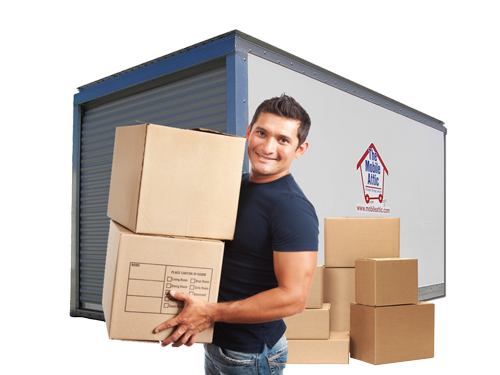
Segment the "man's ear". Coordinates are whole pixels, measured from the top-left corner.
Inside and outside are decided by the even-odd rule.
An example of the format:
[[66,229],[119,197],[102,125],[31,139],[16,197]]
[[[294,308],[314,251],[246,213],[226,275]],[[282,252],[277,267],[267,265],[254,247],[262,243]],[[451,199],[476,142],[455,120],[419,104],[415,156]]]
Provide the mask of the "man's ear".
[[299,158],[304,154],[308,147],[308,142],[303,142],[301,146],[299,146],[295,153],[295,158]]
[[246,136],[246,141],[249,142],[249,138],[251,131],[251,125],[248,125],[246,132],[245,138]]

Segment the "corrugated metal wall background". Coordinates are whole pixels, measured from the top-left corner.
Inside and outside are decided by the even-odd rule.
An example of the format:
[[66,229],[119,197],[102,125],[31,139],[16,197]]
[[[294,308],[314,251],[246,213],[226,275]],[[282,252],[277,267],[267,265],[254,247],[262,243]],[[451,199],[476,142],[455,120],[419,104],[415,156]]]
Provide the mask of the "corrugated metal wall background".
[[226,68],[222,67],[139,93],[86,110],[82,120],[81,143],[80,197],[79,282],[79,308],[84,309],[102,311],[102,290],[109,223],[109,219],[106,215],[114,144],[115,128],[119,126],[135,125],[139,121],[184,128],[201,127],[226,132]]

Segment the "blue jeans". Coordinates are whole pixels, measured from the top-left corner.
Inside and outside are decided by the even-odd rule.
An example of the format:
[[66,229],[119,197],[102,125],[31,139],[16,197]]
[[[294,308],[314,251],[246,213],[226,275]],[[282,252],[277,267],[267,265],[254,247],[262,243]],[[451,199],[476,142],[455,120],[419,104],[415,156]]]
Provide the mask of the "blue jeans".
[[288,349],[286,337],[283,335],[273,348],[265,347],[263,353],[244,353],[223,349],[213,344],[204,344],[205,348],[205,375],[278,375],[282,374],[287,362]]

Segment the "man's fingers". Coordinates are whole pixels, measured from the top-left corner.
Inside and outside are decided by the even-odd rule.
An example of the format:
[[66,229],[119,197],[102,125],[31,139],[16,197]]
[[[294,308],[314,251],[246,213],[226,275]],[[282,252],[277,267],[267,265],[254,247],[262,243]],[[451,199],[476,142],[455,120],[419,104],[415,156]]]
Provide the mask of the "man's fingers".
[[178,321],[177,317],[175,317],[163,323],[154,329],[154,333],[159,333],[162,331],[176,326],[179,325],[179,321]]
[[189,347],[196,343],[197,338],[198,334],[198,333],[194,334],[190,337],[190,338],[185,345]]
[[[181,338],[184,334],[186,330],[186,328],[182,326],[179,326],[174,332],[161,343],[161,346],[164,347],[174,343],[173,347],[177,346],[174,344],[181,339]],[[182,342],[180,345],[176,345],[178,346],[182,345]],[[187,337],[186,340],[184,341],[187,341]]]
[[168,293],[169,297],[176,300],[181,301],[186,301],[187,294],[186,296],[185,294],[172,290],[171,289]]

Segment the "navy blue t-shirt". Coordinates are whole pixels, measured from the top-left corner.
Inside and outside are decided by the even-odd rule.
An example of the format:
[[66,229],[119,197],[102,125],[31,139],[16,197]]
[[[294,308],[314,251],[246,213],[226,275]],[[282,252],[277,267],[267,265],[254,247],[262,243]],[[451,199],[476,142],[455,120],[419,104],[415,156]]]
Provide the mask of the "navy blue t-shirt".
[[[253,183],[249,181],[249,174],[244,174],[242,180],[234,239],[226,242],[225,246],[218,302],[225,302],[241,300],[278,286],[273,263],[273,251],[317,251],[319,230],[317,216],[314,208],[290,174],[269,183]],[[230,350],[248,353],[261,353],[265,344],[272,348],[285,332],[286,326],[282,319],[275,321],[259,324],[236,324],[219,322],[215,323],[213,343],[218,346]]]

